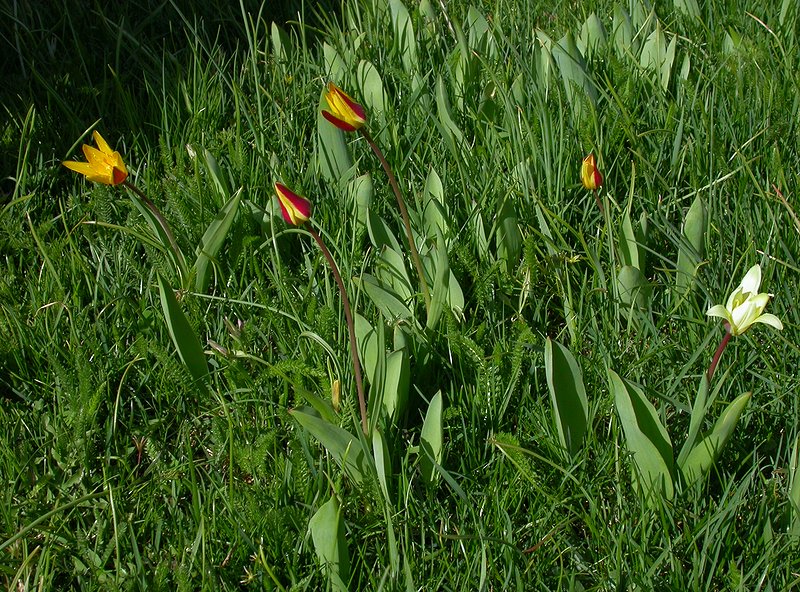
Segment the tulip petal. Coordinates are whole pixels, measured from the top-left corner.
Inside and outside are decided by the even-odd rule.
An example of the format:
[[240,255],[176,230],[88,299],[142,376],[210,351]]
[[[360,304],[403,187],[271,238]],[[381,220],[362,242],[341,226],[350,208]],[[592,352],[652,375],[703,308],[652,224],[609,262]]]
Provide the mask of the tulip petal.
[[760,316],[754,320],[754,323],[763,323],[771,326],[779,330],[783,330],[783,325],[779,318],[774,315],[769,313],[765,313]]
[[757,264],[750,268],[740,284],[743,293],[757,294],[761,281],[761,270],[760,265]]
[[95,172],[94,167],[88,163],[84,162],[70,161],[63,161],[62,164],[65,167],[87,177]]
[[100,151],[108,155],[112,155],[113,151],[108,144],[96,129],[93,133],[93,138],[98,147]]
[[730,313],[726,307],[722,305],[715,305],[709,309],[706,313],[707,316],[717,317],[722,318],[730,322],[731,318]]
[[323,110],[322,113],[323,117],[340,129],[344,131],[356,131],[355,127],[340,119],[331,113],[327,111]]

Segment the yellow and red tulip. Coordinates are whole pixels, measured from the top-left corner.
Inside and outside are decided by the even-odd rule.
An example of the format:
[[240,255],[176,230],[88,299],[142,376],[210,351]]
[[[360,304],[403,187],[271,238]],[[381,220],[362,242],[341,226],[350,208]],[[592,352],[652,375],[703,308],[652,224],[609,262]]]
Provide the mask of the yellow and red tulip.
[[94,130],[93,137],[98,148],[83,144],[82,149],[88,162],[66,161],[62,163],[65,167],[85,176],[90,181],[110,185],[119,185],[127,180],[128,172],[119,152],[112,150],[108,144],[98,132]]
[[274,187],[277,195],[284,219],[289,223],[293,225],[300,225],[309,220],[311,216],[312,206],[311,202],[307,199],[297,194],[289,189],[281,183],[275,183]]
[[328,86],[324,96],[330,110],[322,110],[322,115],[330,122],[343,131],[355,131],[363,127],[366,123],[366,115],[363,107],[331,82]]
[[597,168],[595,158],[593,154],[590,154],[583,159],[581,170],[581,181],[584,187],[589,190],[596,190],[603,185],[603,178]]

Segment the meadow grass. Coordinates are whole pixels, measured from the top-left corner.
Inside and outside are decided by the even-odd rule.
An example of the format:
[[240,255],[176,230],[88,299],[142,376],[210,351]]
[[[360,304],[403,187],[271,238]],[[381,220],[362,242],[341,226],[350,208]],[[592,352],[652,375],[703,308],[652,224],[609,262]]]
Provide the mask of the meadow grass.
[[[800,140],[798,9],[789,1],[757,10],[740,0],[569,3],[509,1],[454,2],[362,0],[341,5],[288,3],[280,9],[244,2],[235,14],[207,3],[195,15],[176,2],[159,12],[65,12],[54,24],[15,3],[3,2],[3,42],[11,83],[3,103],[0,314],[0,476],[0,578],[9,590],[169,590],[788,590],[800,585],[800,473],[791,463],[800,429],[796,343],[800,224],[795,216]],[[727,404],[746,391],[754,393],[717,462],[696,484],[679,486],[672,498],[644,495],[609,382],[609,369],[642,388],[678,450],[688,429],[697,387],[725,330],[705,310],[724,301],[753,264],[760,264],[782,332],[760,324],[730,342],[711,388],[719,391],[701,430],[708,431]],[[309,234],[282,221],[273,182],[282,181],[314,202],[313,220],[345,277],[355,310],[386,340],[377,351],[401,351],[408,364],[409,398],[396,418],[382,417],[373,387],[370,410],[385,442],[386,484],[374,472],[359,480],[291,412],[341,389],[337,423],[355,435],[360,429],[345,321],[333,278]],[[367,108],[370,130],[391,164],[407,200],[419,244],[448,266],[463,295],[463,307],[452,292],[439,321],[427,329],[421,299],[407,299],[411,317],[391,316],[368,282],[389,270],[381,227],[403,244],[403,226],[385,176],[360,135],[342,135],[349,166],[327,163],[319,115],[320,95],[331,78]],[[222,248],[213,258],[207,291],[183,284],[163,247],[123,189],[81,182],[59,163],[76,157],[85,131],[94,125],[125,159],[134,182],[161,208],[185,254],[191,255],[227,199],[241,187],[242,202]],[[544,351],[547,337],[566,346],[578,362],[586,390],[588,429],[573,454],[563,448],[550,399]],[[207,356],[210,379],[198,381],[177,354],[159,295],[159,276],[166,279]],[[342,585],[320,561],[309,521],[332,498],[340,505],[348,567]],[[639,235],[643,298],[630,300],[617,278],[623,265],[626,212],[634,233],[644,214],[648,231]],[[425,449],[426,412],[438,392],[442,401],[440,463],[433,465]],[[602,211],[580,180],[581,161],[590,151],[599,157]],[[687,238],[683,220],[699,195],[708,213],[699,245]],[[689,257],[693,278],[679,280],[680,257]],[[439,217],[424,207],[438,195]],[[359,195],[355,182],[371,183],[372,191]]]

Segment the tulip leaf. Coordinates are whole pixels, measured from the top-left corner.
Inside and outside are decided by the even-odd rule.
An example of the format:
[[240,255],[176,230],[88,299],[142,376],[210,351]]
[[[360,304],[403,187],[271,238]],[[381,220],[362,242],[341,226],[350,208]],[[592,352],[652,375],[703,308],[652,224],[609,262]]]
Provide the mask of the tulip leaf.
[[382,403],[384,413],[391,423],[395,422],[399,415],[404,411],[408,398],[410,386],[410,362],[408,354],[405,350],[401,349],[392,352],[386,358],[384,383]]
[[676,283],[679,293],[683,294],[693,286],[697,267],[704,255],[705,238],[707,226],[707,216],[706,209],[703,199],[698,195],[694,200],[689,209],[684,220],[681,243],[679,245],[676,275]]
[[581,28],[578,44],[578,48],[583,55],[590,57],[598,51],[602,47],[606,45],[606,34],[602,22],[594,11],[589,16]]
[[467,41],[471,51],[476,52],[480,55],[484,54],[490,58],[494,58],[498,52],[488,22],[482,13],[473,6],[469,6],[466,22],[467,36]]
[[584,98],[588,99],[593,106],[597,103],[597,90],[587,73],[585,61],[577,47],[573,34],[569,31],[558,43],[554,44],[551,51],[553,60],[558,67],[562,78],[567,98],[576,121],[580,121],[583,116],[583,110]]
[[681,13],[692,19],[701,19],[701,12],[697,0],[674,0],[673,4],[676,11]]
[[376,306],[384,315],[388,319],[392,321],[399,319],[409,319],[413,316],[411,311],[398,295],[384,288],[376,277],[364,273],[359,280],[367,294]]
[[720,452],[730,437],[740,417],[742,412],[749,402],[752,393],[748,392],[740,396],[730,403],[715,424],[710,433],[703,438],[692,450],[680,468],[687,486],[692,484],[706,474],[719,456]]
[[391,460],[386,441],[378,428],[372,430],[372,448],[374,461],[379,483],[383,494],[387,504],[391,504],[391,499],[389,487],[389,481],[392,475]]
[[408,11],[402,0],[389,0],[389,7],[391,14],[395,38],[406,74],[410,74],[418,70],[416,39],[412,21]]
[[329,80],[334,81],[338,81],[343,80],[349,71],[344,61],[335,48],[324,41],[323,46],[323,53],[325,68],[325,73]]
[[683,466],[688,455],[695,445],[696,440],[704,421],[709,404],[708,396],[709,382],[707,375],[703,373],[695,399],[692,406],[690,421],[687,437],[678,456],[677,462],[679,466]]
[[617,285],[620,301],[626,308],[634,308],[641,311],[646,310],[650,299],[651,287],[646,278],[638,268],[630,266],[623,266],[617,277]]
[[376,213],[372,210],[369,210],[367,218],[367,224],[370,240],[374,248],[379,250],[385,246],[390,248],[399,253],[404,252],[393,233],[384,220]]
[[544,358],[547,381],[560,442],[563,448],[573,457],[579,451],[586,432],[588,421],[588,403],[580,367],[571,352],[561,344],[548,338],[546,341]]
[[622,226],[622,239],[619,243],[619,251],[623,266],[630,266],[641,270],[644,267],[640,264],[639,257],[639,250],[630,217],[630,210],[626,209],[623,215]]
[[357,78],[364,101],[364,106],[367,112],[372,116],[376,116],[380,122],[385,121],[385,117],[387,110],[387,99],[381,77],[376,67],[369,61],[363,60],[359,62],[357,69]]
[[408,275],[403,258],[398,252],[393,249],[384,246],[379,255],[377,261],[376,275],[384,286],[391,289],[403,302],[409,302],[413,295],[411,281]]
[[322,116],[322,110],[327,110],[328,106],[325,97],[325,91],[323,91],[319,103],[317,122],[316,160],[318,169],[325,179],[338,184],[343,179],[353,170],[353,162],[345,140],[344,133]]
[[481,213],[481,209],[477,202],[473,202],[470,218],[473,235],[479,259],[486,260],[489,255],[489,242]]
[[350,578],[350,562],[344,525],[338,501],[334,495],[330,500],[321,506],[309,521],[309,529],[318,559],[328,577],[331,589],[337,592],[345,592],[349,590],[347,583]]
[[292,54],[292,45],[289,37],[283,29],[274,22],[271,25],[271,40],[273,51],[273,55],[278,63],[287,62],[290,58]]
[[497,255],[503,269],[508,274],[512,274],[519,264],[522,247],[522,236],[520,232],[516,212],[510,198],[504,198],[497,217],[496,237]]
[[370,207],[374,193],[373,181],[370,174],[367,173],[354,179],[348,186],[348,193],[353,199],[355,214],[355,220],[360,228],[366,228]]
[[439,235],[438,239],[434,242],[430,254],[431,259],[433,263],[434,279],[431,298],[431,302],[426,323],[426,327],[430,329],[435,328],[439,321],[444,308],[449,305],[450,270],[448,254],[443,238]]
[[437,237],[437,230],[444,236],[448,234],[447,214],[444,207],[444,192],[442,182],[435,169],[431,168],[426,180],[425,186],[423,192],[423,223],[426,237],[430,239]]
[[231,194],[231,190],[224,174],[219,166],[218,162],[211,152],[205,149],[204,150],[204,160],[208,174],[212,181],[217,193],[223,201],[228,199]]
[[634,44],[634,31],[629,14],[617,3],[614,8],[613,25],[613,37],[617,55],[620,57],[628,56],[636,54],[637,48]]
[[229,231],[239,207],[241,199],[242,189],[240,188],[225,204],[205,232],[196,251],[197,257],[195,264],[195,290],[204,294],[209,285],[211,268],[209,264],[219,251]]
[[656,410],[638,387],[622,380],[613,370],[608,370],[616,408],[625,436],[628,449],[632,456],[638,482],[646,498],[655,495],[671,500],[674,494],[673,469],[673,449],[667,432],[658,417]]
[[200,342],[196,334],[179,305],[172,289],[162,277],[158,275],[160,299],[169,333],[182,361],[189,371],[195,381],[205,385],[209,378],[208,365]]
[[430,484],[434,483],[438,474],[436,470],[436,465],[441,465],[443,449],[443,435],[442,412],[443,404],[441,391],[438,391],[431,400],[424,420],[420,438],[420,444],[421,452],[420,459],[422,476],[424,481]]
[[369,473],[367,459],[368,457],[360,440],[342,428],[325,420],[319,416],[315,410],[309,407],[290,410],[291,416],[318,441],[328,452],[342,469],[355,481],[361,483]]
[[789,500],[792,507],[792,518],[790,528],[790,533],[795,537],[800,537],[800,435],[798,435],[794,444],[790,459],[789,468],[790,485],[789,494]]
[[435,122],[446,144],[454,157],[461,158],[460,150],[463,143],[463,135],[462,133],[452,118],[450,104],[444,81],[441,76],[437,76],[435,91],[438,118]]
[[354,315],[354,323],[359,355],[366,377],[370,384],[374,386],[379,379],[378,370],[379,366],[382,366],[380,357],[384,350],[384,345],[379,338],[378,334],[368,320],[356,312]]

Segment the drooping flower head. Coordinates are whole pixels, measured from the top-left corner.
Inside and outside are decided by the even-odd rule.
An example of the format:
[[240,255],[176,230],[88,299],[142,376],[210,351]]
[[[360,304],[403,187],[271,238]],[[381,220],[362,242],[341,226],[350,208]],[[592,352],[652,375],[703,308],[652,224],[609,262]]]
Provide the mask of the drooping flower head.
[[312,206],[311,202],[307,199],[295,193],[282,184],[276,182],[274,186],[284,218],[286,222],[296,226],[304,223],[309,220],[311,216]]
[[595,190],[602,186],[603,182],[603,178],[596,166],[594,154],[590,154],[583,159],[581,169],[581,181],[584,187],[589,190]]
[[765,323],[779,330],[783,328],[782,322],[774,315],[763,312],[772,294],[758,292],[761,280],[761,270],[759,265],[754,265],[747,273],[740,284],[729,297],[725,306],[721,305],[711,306],[706,315],[723,318],[728,324],[730,333],[734,336],[743,334],[755,323]]
[[330,110],[322,110],[322,115],[335,126],[344,131],[355,131],[363,127],[366,123],[366,116],[364,108],[330,81],[324,96]]
[[62,163],[65,167],[85,176],[90,181],[110,185],[119,185],[127,180],[128,172],[119,152],[112,150],[108,144],[98,132],[94,130],[93,137],[98,148],[83,144],[82,149],[88,162],[66,161]]

